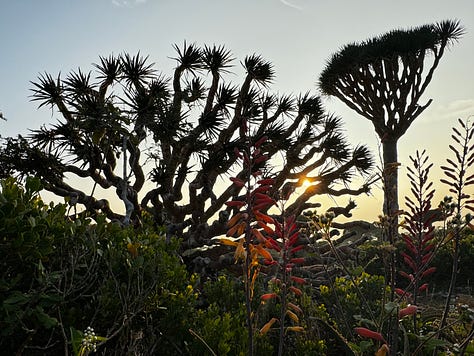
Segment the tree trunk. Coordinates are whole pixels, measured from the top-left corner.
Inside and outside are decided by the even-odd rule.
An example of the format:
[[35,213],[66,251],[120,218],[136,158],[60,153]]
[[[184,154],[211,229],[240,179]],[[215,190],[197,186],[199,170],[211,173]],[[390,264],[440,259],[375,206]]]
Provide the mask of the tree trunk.
[[399,208],[398,205],[398,159],[397,146],[398,138],[389,138],[382,141],[383,156],[383,171],[384,193],[383,211],[384,215],[390,219],[390,231],[388,231],[388,236],[387,240],[391,242],[398,232],[398,223],[397,212]]
[[[398,138],[390,138],[382,140],[384,167],[383,171],[384,193],[384,201],[383,212],[386,218],[386,225],[383,230],[383,240],[393,246],[398,233],[398,212],[399,208],[398,201],[398,163],[397,144]],[[395,300],[395,296],[394,291],[396,287],[396,255],[393,249],[388,258],[388,266],[386,266],[386,279],[388,280],[391,291],[391,301]],[[389,332],[390,356],[396,356],[398,349],[397,345],[398,337],[398,318],[392,317],[390,320]]]

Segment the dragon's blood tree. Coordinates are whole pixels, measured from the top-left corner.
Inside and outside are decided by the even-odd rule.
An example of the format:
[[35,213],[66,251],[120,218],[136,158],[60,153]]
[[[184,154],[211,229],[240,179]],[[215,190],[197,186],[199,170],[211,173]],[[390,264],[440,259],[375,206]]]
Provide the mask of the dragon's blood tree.
[[[245,151],[247,135],[252,145],[265,135],[270,139],[260,147],[274,167],[272,191],[277,192],[287,184],[300,188],[304,177],[312,183],[289,208],[297,215],[314,204],[309,200],[320,195],[358,195],[369,191],[369,182],[350,190],[355,176],[368,174],[373,164],[371,154],[366,146],[352,147],[344,136],[341,118],[328,114],[323,107],[321,98],[308,92],[297,95],[276,95],[270,88],[276,74],[272,64],[255,53],[242,59],[242,79],[234,83],[228,73],[238,71],[232,53],[223,46],[200,46],[184,42],[183,46],[176,46],[175,68],[169,76],[160,72],[158,67],[146,57],[124,53],[101,58],[92,71],[79,70],[62,76],[45,73],[32,83],[32,99],[42,107],[50,107],[58,122],[34,130],[26,137],[0,138],[0,177],[17,176],[21,178],[33,175],[39,178],[45,189],[86,211],[93,218],[104,213],[108,219],[137,226],[150,219],[158,227],[165,227],[169,238],[175,236],[181,239],[183,248],[194,248],[213,245],[212,238],[225,234],[227,221],[232,209],[224,202],[240,199],[244,189],[226,180],[230,171],[245,181],[245,173],[234,153],[235,149]],[[254,131],[241,135],[243,121],[252,123]],[[286,165],[278,166],[283,156]]]

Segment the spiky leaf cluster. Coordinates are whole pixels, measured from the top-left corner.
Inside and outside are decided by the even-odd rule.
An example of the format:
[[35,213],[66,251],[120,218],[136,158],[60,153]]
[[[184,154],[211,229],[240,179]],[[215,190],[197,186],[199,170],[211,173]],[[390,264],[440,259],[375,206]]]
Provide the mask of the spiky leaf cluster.
[[[329,59],[319,78],[319,86],[323,93],[336,96],[361,115],[372,121],[378,134],[381,138],[386,134],[397,138],[404,134],[415,118],[431,103],[431,99],[425,105],[419,105],[419,101],[432,77],[434,71],[437,67],[446,47],[460,39],[465,31],[458,21],[447,20],[438,23],[425,25],[405,30],[400,29],[394,30],[359,43],[352,43],[343,47]],[[424,60],[432,53],[433,61],[429,67]]]

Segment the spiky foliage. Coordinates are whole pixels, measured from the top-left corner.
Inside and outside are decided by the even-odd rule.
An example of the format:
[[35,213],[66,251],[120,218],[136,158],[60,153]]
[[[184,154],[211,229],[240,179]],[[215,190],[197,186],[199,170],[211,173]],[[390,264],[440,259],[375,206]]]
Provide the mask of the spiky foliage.
[[[435,246],[434,242],[434,224],[435,220],[440,220],[437,214],[442,215],[441,210],[431,210],[431,202],[435,192],[433,188],[433,182],[429,180],[429,172],[433,165],[432,163],[427,163],[429,158],[425,151],[421,152],[417,151],[415,156],[409,156],[414,168],[408,167],[408,176],[411,188],[412,197],[407,196],[405,199],[408,210],[405,214],[405,220],[404,229],[408,232],[401,235],[407,248],[401,254],[408,272],[402,271],[399,273],[408,280],[408,286],[405,290],[397,289],[397,293],[403,297],[408,296],[412,296],[414,305],[417,305],[419,293],[427,290],[428,283],[422,283],[424,279],[430,275],[435,271],[434,267],[429,268]],[[408,291],[412,289],[412,293]]]
[[[395,215],[398,210],[398,174],[396,169],[389,172],[390,165],[398,162],[397,147],[398,139],[404,134],[413,122],[431,103],[431,99],[424,104],[420,104],[421,98],[431,80],[435,70],[437,68],[447,46],[459,40],[464,33],[463,27],[456,21],[447,20],[438,23],[421,26],[406,30],[395,30],[362,42],[349,44],[332,56],[319,78],[319,85],[322,92],[327,95],[336,96],[348,106],[362,116],[371,121],[382,143],[384,167],[387,178],[387,189],[385,190],[384,213],[389,216]],[[396,222],[393,222],[392,230],[396,229]]]
[[453,209],[454,217],[451,223],[452,230],[451,234],[453,250],[453,260],[451,277],[443,315],[440,324],[440,331],[446,324],[452,297],[456,287],[456,282],[459,266],[459,250],[461,239],[463,229],[470,224],[472,217],[471,212],[464,215],[465,210],[474,211],[474,199],[467,193],[468,187],[474,185],[474,174],[472,170],[474,163],[474,123],[469,121],[469,119],[464,120],[458,119],[459,128],[453,127],[453,133],[451,137],[454,142],[448,146],[454,155],[454,159],[447,159],[447,165],[441,167],[445,176],[441,181],[449,187],[449,192],[453,194]]
[[[274,198],[269,194],[276,179],[262,177],[262,164],[266,163],[269,157],[261,152],[260,147],[269,139],[265,135],[258,141],[235,152],[241,161],[246,173],[245,177],[231,177],[232,184],[245,190],[244,199],[229,201],[225,204],[237,211],[229,221],[227,235],[234,239],[221,238],[220,242],[226,245],[235,246],[235,258],[236,262],[243,260],[243,272],[246,297],[247,318],[249,343],[249,355],[253,355],[254,313],[251,308],[254,295],[254,283],[263,265],[272,266],[269,274],[275,287],[275,291],[263,294],[260,298],[263,305],[273,299],[278,299],[280,304],[280,316],[272,318],[261,327],[259,334],[265,335],[275,323],[279,322],[279,340],[278,355],[282,355],[286,333],[290,331],[302,331],[298,315],[303,312],[297,304],[291,302],[291,298],[301,296],[302,292],[294,283],[305,284],[305,279],[293,275],[292,269],[296,265],[304,262],[304,258],[296,257],[297,252],[304,248],[304,245],[295,246],[300,239],[300,230],[295,216],[286,214],[285,209],[285,203],[290,197],[292,189],[283,189],[278,196]],[[266,211],[277,204],[281,213],[277,216],[270,216]],[[249,129],[247,121],[243,120],[247,133]],[[292,326],[286,326],[288,318],[292,320]]]
[[[275,194],[286,184],[301,186],[305,175],[314,183],[298,201],[288,207],[295,215],[313,204],[307,201],[317,194],[356,195],[369,190],[367,185],[352,190],[337,184],[349,184],[354,175],[367,172],[373,162],[366,147],[351,148],[342,134],[341,119],[325,113],[319,97],[308,93],[295,98],[289,95],[279,96],[270,93],[268,88],[275,75],[272,64],[256,54],[246,57],[242,62],[246,74],[240,86],[225,81],[226,74],[232,70],[232,54],[222,46],[207,46],[203,48],[185,42],[183,46],[176,46],[176,67],[170,79],[156,71],[155,66],[139,54],[102,57],[95,66],[96,72],[87,73],[82,70],[69,74],[65,79],[44,74],[34,83],[32,99],[43,106],[59,110],[59,121],[52,126],[34,130],[28,138],[8,139],[1,148],[0,159],[4,174],[26,175],[31,174],[39,176],[47,190],[82,205],[92,214],[103,209],[111,219],[138,223],[143,212],[152,213],[157,224],[167,226],[168,236],[179,235],[191,246],[206,244],[213,237],[226,232],[226,221],[233,208],[224,205],[225,201],[241,199],[241,188],[223,183],[222,177],[232,172],[236,177],[244,174],[233,151],[245,146],[242,123],[244,119],[253,125],[248,137],[252,145],[264,136],[269,138],[260,149],[272,163],[283,156],[285,163],[278,169],[266,171],[276,180],[271,193]],[[101,196],[96,186],[115,191],[117,197],[126,207],[126,216]],[[92,184],[87,188],[73,177],[88,178]],[[221,218],[212,221],[217,214]]]
[[[246,190],[242,199],[229,201],[224,204],[234,209],[234,214],[227,224],[228,229],[226,234],[234,239],[220,239],[221,243],[228,245],[235,246],[235,262],[243,261],[243,270],[248,337],[248,355],[254,355],[254,318],[252,308],[252,301],[254,297],[254,290],[255,282],[260,270],[259,258],[273,259],[267,248],[267,243],[260,230],[258,222],[263,223],[271,218],[261,212],[275,204],[274,200],[267,194],[274,182],[272,178],[262,179],[262,164],[266,163],[268,156],[262,154],[260,147],[267,138],[265,136],[253,144],[246,140],[247,144],[241,151],[236,148],[235,154],[242,161],[243,173],[240,177],[231,177],[231,181],[234,186]],[[248,122],[244,119],[242,123],[242,132],[248,133]]]

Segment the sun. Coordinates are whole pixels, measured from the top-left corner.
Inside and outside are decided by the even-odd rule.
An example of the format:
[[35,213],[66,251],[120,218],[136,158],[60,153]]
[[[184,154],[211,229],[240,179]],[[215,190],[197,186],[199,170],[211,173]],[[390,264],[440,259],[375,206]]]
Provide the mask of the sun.
[[311,186],[311,182],[307,179],[304,179],[302,185],[302,187],[306,188],[310,186]]

